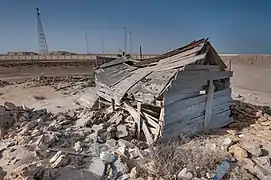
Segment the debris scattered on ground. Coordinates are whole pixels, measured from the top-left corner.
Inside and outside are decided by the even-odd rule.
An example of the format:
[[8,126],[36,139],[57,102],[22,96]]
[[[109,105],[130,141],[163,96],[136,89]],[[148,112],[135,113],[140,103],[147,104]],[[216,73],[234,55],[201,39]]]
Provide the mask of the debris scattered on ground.
[[0,80],[0,87],[4,87],[8,85],[10,85],[10,83],[6,81]]
[[34,99],[38,101],[43,100],[47,99],[46,98],[45,96],[33,96]]
[[138,178],[174,179],[179,178],[183,179],[214,178],[216,170],[226,158],[231,160],[235,166],[230,168],[223,176],[225,178],[240,179],[256,177],[261,180],[270,176],[270,169],[271,135],[270,131],[271,125],[271,117],[265,112],[263,108],[237,101],[232,107],[232,115],[235,122],[217,132],[225,132],[221,135],[213,134],[191,137],[180,137],[179,139],[166,144],[162,142],[151,146],[147,144],[145,139],[137,140],[133,121],[128,113],[121,109],[112,112],[110,105],[95,103],[92,108],[84,107],[55,114],[50,113],[46,109],[36,110],[24,106],[17,106],[10,102],[0,106],[0,135],[1,139],[0,148],[2,155],[0,161],[1,167],[0,178],[4,176],[6,180],[19,178],[24,179],[50,179],[65,176],[61,175],[69,168],[75,168],[82,173],[76,172],[78,179],[94,177],[100,177],[126,179]]
[[[95,84],[94,77],[90,75],[84,75],[58,76],[42,76],[44,75],[40,76],[34,77],[25,81],[15,83],[18,84],[24,84],[24,88],[32,87],[49,86],[53,88],[57,91],[60,91],[64,93],[62,94],[75,94],[79,92],[81,90],[86,89],[84,88],[95,86]],[[1,84],[10,85],[3,82],[0,82],[0,86],[1,88]]]

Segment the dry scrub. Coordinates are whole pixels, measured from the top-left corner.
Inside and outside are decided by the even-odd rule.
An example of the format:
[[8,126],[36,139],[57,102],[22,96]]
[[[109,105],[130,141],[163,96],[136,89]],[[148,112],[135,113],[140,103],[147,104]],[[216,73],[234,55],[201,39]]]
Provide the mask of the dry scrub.
[[202,177],[206,176],[206,173],[212,173],[217,166],[220,162],[223,157],[223,151],[213,143],[217,140],[213,139],[204,137],[196,137],[191,140],[189,139],[182,138],[182,140],[180,141],[169,142],[168,144],[161,144],[154,148],[154,151],[152,159],[154,162],[158,173],[159,171],[159,176],[165,177],[169,179],[173,179],[183,168],[187,168],[194,176],[198,177]]

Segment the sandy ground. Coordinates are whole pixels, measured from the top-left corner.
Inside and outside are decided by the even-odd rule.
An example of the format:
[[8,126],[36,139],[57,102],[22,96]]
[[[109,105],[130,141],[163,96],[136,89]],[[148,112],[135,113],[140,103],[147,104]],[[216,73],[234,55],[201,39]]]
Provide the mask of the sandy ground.
[[[232,69],[234,73],[231,83],[233,90],[233,97],[238,98],[250,103],[261,105],[271,106],[271,77],[271,65],[265,63],[264,65],[255,63],[251,64],[243,62],[236,62],[232,61]],[[65,110],[72,108],[77,105],[74,102],[80,98],[80,96],[84,95],[84,92],[74,95],[64,95],[60,92],[55,91],[50,87],[34,87],[25,89],[18,85],[19,86],[8,86],[0,89],[0,103],[4,103],[6,101],[11,101],[17,104],[24,104],[30,107],[43,108],[47,108],[54,112]],[[22,81],[35,76],[44,75],[50,76],[63,75],[73,75],[92,74],[93,72],[92,67],[80,66],[53,66],[49,67],[31,66],[19,66],[15,67],[0,67],[0,80],[8,81],[9,82]],[[33,98],[33,96],[46,96],[45,100],[38,101]],[[95,93],[95,89],[86,90],[91,94]]]
[[243,65],[239,63],[233,63],[232,65],[232,69],[234,73],[231,84],[233,88],[233,92],[234,96],[236,96],[241,95],[244,100],[251,103],[259,105],[266,105],[271,106],[271,67],[271,61],[269,66],[257,66],[257,64],[247,65],[248,64]]
[[[76,101],[80,99],[80,97],[90,98],[95,97],[94,95],[89,97],[83,95],[86,94],[94,94],[95,90],[91,87],[75,95],[63,95],[60,91],[56,91],[51,87],[46,86],[38,87],[33,87],[25,88],[21,85],[13,85],[0,88],[0,105],[7,101],[13,102],[18,105],[22,105],[23,104],[29,107],[39,109],[46,108],[52,112],[58,112],[76,108],[77,106]],[[23,81],[31,78],[37,76],[44,75],[49,76],[72,75],[79,75],[86,74],[88,75],[93,73],[92,67],[73,66],[63,67],[65,66],[57,67],[48,67],[28,66],[26,67],[21,66],[8,68],[0,67],[0,80],[10,82]],[[43,100],[36,100],[33,96],[43,96],[47,98]]]

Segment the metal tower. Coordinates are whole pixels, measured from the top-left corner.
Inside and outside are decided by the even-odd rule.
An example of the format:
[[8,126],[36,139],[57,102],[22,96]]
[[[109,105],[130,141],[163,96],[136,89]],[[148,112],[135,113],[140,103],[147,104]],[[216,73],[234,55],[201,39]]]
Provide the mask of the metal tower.
[[41,53],[48,53],[48,48],[45,36],[43,29],[43,28],[40,17],[39,8],[35,9],[37,10],[37,14],[38,30],[38,42],[40,50],[38,51]]

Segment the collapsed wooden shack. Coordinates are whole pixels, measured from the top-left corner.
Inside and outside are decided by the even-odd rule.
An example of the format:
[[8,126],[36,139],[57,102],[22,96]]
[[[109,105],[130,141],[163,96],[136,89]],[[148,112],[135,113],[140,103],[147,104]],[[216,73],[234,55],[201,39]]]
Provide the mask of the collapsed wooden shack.
[[101,100],[111,102],[113,110],[117,108],[122,108],[130,113],[137,125],[136,127],[137,138],[144,137],[149,144],[154,142],[161,138],[165,139],[175,137],[181,134],[194,134],[199,132],[222,127],[232,122],[230,115],[231,94],[230,83],[230,79],[233,73],[227,70],[227,66],[223,62],[215,50],[207,39],[201,39],[183,47],[153,58],[142,61],[136,61],[122,57],[109,62],[102,65],[95,70],[95,79],[97,90],[97,94]]

